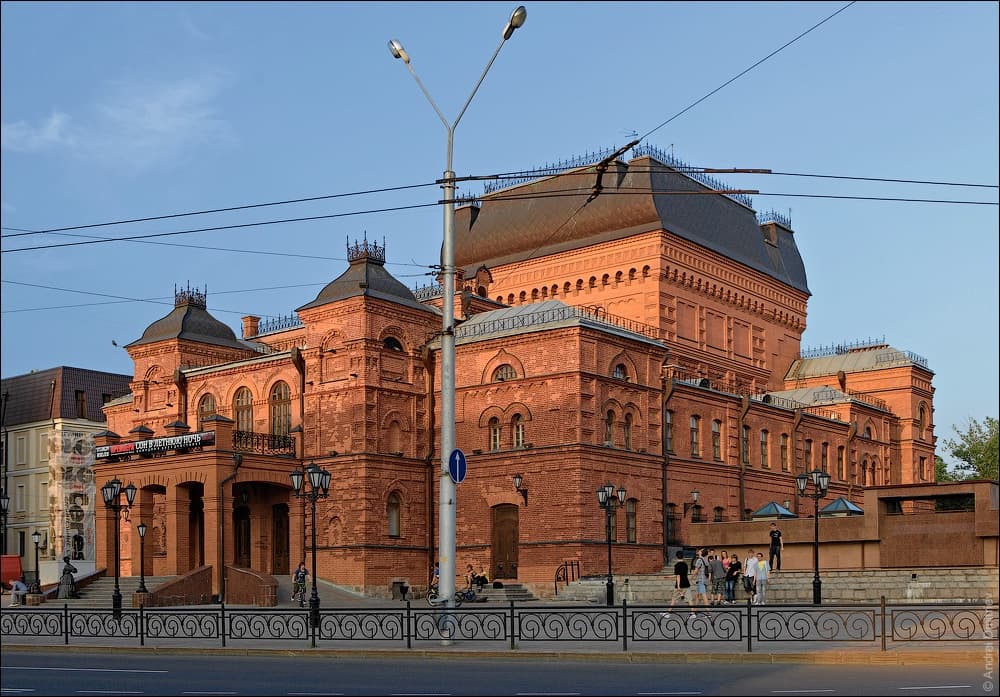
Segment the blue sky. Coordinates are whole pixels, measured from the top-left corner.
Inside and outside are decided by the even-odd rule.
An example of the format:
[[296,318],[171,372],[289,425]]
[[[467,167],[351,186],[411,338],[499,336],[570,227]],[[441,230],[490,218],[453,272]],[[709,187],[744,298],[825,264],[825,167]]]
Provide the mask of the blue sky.
[[[431,186],[290,205],[41,235],[20,235],[16,229],[36,230],[429,183],[440,176],[446,161],[446,131],[402,63],[390,57],[386,41],[397,38],[448,120],[454,119],[493,52],[515,3],[2,3],[2,24],[2,375],[6,377],[62,364],[130,374],[131,363],[122,347],[171,309],[174,285],[208,287],[209,310],[238,331],[241,315],[287,316],[345,268],[347,239],[386,240],[390,271],[411,287],[427,284],[441,244],[441,211],[435,206],[355,215],[341,214],[434,203],[441,193]],[[507,42],[456,131],[454,163],[459,176],[520,171],[623,143],[668,121],[644,140],[700,167],[767,168],[779,172],[991,185],[979,188],[773,175],[726,175],[730,186],[759,190],[754,207],[790,214],[812,292],[804,347],[878,338],[926,357],[935,375],[936,432],[941,439],[955,436],[952,426],[998,414],[998,3],[856,3],[678,117],[673,116],[849,3],[529,3],[527,23]],[[51,248],[67,242],[340,213],[328,219],[117,242]],[[853,196],[990,202],[979,205],[840,199],[818,196]]]

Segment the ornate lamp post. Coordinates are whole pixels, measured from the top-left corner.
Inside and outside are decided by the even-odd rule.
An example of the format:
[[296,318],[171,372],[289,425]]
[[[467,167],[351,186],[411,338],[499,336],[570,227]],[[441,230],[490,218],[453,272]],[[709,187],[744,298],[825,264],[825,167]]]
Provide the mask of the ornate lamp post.
[[[310,623],[313,628],[318,627],[320,602],[317,585],[316,499],[328,497],[331,478],[330,472],[311,462],[304,471],[299,467],[290,474],[294,495],[298,498],[305,498],[309,500],[311,507],[312,529],[312,583],[311,596],[309,601],[310,613]],[[307,478],[311,490],[305,490],[304,483]]]
[[447,131],[447,149],[446,168],[440,181],[444,190],[443,239],[441,258],[441,272],[443,279],[441,354],[441,419],[439,489],[439,528],[440,592],[449,607],[454,607],[456,531],[456,486],[449,473],[449,459],[455,447],[455,349],[454,322],[455,266],[454,251],[454,221],[456,178],[453,169],[453,146],[455,129],[482,83],[504,44],[525,21],[527,13],[522,5],[514,10],[504,28],[500,42],[454,122],[449,123],[412,67],[409,56],[400,42],[394,39],[387,43],[392,56],[403,61]]
[[140,522],[137,527],[137,531],[140,539],[140,583],[138,589],[138,593],[148,593],[144,580],[144,541],[148,527],[143,523]]
[[0,536],[0,554],[6,554],[7,546],[6,542],[7,520],[10,499],[5,490],[0,489],[0,516],[2,516],[2,536]]
[[608,552],[608,572],[606,588],[606,597],[607,607],[614,606],[614,584],[612,568],[612,523],[616,509],[624,506],[627,494],[624,487],[619,487],[616,493],[614,485],[609,482],[596,490],[599,505],[606,511],[606,532]]
[[126,508],[130,509],[133,503],[136,494],[137,488],[131,483],[124,488],[127,503],[124,507],[120,501],[120,495],[122,491],[122,482],[115,477],[100,488],[105,506],[114,513],[114,539],[115,581],[112,606],[115,618],[121,618],[122,598],[119,585],[120,565],[120,525],[119,521],[121,511]]
[[41,593],[40,586],[39,551],[39,546],[41,535],[37,529],[31,533],[31,538],[34,544],[34,564],[35,574],[30,588],[28,593],[35,594]]
[[[821,596],[821,581],[819,571],[819,512],[818,503],[820,499],[825,498],[831,478],[829,474],[822,470],[816,469],[808,473],[802,473],[796,476],[796,483],[799,494],[803,496],[808,496],[814,500],[814,537],[813,554],[814,568],[813,591],[813,605],[820,605],[822,601]],[[813,491],[807,493],[807,486],[812,483]]]

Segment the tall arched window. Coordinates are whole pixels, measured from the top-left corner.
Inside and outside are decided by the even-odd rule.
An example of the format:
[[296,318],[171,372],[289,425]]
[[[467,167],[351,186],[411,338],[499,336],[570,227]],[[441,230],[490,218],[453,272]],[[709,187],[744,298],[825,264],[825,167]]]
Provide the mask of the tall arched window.
[[763,468],[770,468],[769,459],[769,432],[763,429],[760,433],[760,466]]
[[626,542],[632,544],[637,544],[637,500],[633,498],[626,501]]
[[401,424],[397,421],[393,419],[389,424],[386,430],[386,450],[390,453],[399,453],[403,452],[403,441]]
[[632,450],[632,433],[633,417],[631,413],[627,413],[624,417],[624,445],[625,449]]
[[926,418],[926,408],[921,404],[918,410],[918,416],[916,426],[916,437],[920,440],[925,440],[927,419]]
[[700,457],[700,416],[695,415],[690,418],[690,441],[691,455],[694,457]]
[[605,445],[611,445],[613,441],[614,412],[610,410],[606,413],[604,425],[604,441]]
[[721,428],[722,422],[719,420],[713,420],[712,425],[712,440],[713,456],[716,461],[721,461]]
[[489,447],[490,451],[496,451],[500,450],[501,438],[501,427],[499,419],[497,417],[493,417],[488,421],[489,435]]
[[214,396],[211,394],[205,394],[200,400],[198,406],[198,431],[204,430],[204,421],[208,418],[216,414],[216,404]]
[[251,432],[254,430],[252,398],[252,394],[249,388],[245,387],[240,387],[234,395],[233,406],[233,412],[237,431]]
[[287,436],[291,428],[291,409],[290,390],[286,382],[279,381],[272,387],[269,400],[271,428],[270,434]]
[[391,492],[387,500],[387,515],[388,535],[391,537],[401,537],[400,513],[401,503],[399,495],[395,492]]
[[514,414],[511,424],[512,434],[512,444],[514,448],[519,448],[524,446],[524,422],[523,417],[519,414]]

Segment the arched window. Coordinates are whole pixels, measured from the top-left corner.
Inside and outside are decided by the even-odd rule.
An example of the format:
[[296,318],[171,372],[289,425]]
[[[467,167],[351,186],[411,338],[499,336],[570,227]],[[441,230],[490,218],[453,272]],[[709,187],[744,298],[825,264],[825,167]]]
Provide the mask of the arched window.
[[821,444],[821,470],[827,473],[828,469],[828,459],[829,445],[826,441]]
[[804,444],[803,457],[804,467],[807,472],[812,470],[812,439],[805,439]]
[[291,409],[290,390],[286,382],[279,381],[271,388],[269,402],[271,427],[270,431],[272,435],[288,436],[291,428]]
[[388,536],[397,538],[401,536],[400,514],[401,504],[400,497],[395,491],[388,496],[386,510],[387,514]]
[[514,448],[519,448],[524,446],[524,424],[523,417],[519,414],[514,414],[511,422],[512,436],[513,440],[512,444]]
[[667,410],[665,413],[664,428],[665,426],[665,446],[668,453],[674,453],[673,442],[673,411]]
[[601,285],[603,286],[607,286],[610,282],[610,278],[609,274],[604,274],[602,277],[601,281]]
[[869,425],[867,426],[866,426],[864,430],[863,437],[866,439],[871,440],[873,436],[873,432],[871,426]]
[[838,446],[837,455],[838,479],[841,481],[846,481],[846,471],[845,448],[844,446]]
[[637,544],[637,500],[633,498],[626,501],[626,542],[630,544]]
[[204,430],[204,421],[208,418],[216,414],[216,403],[213,394],[205,394],[200,400],[198,406],[198,431]]
[[532,301],[534,301],[538,300],[539,296],[539,292],[537,288],[533,289],[532,288],[531,297]]
[[780,465],[782,471],[789,471],[789,435],[785,433],[782,433],[780,439]]
[[920,440],[925,440],[926,432],[925,430],[927,421],[926,416],[926,410],[924,405],[920,405],[918,412],[918,416],[916,424],[916,437]]
[[589,280],[589,288],[593,289],[594,288],[596,287],[597,281],[596,277],[591,276]]
[[713,509],[713,522],[724,522],[725,519],[724,514],[725,509],[721,506],[718,506]]
[[515,296],[511,292],[508,296],[507,300],[507,304],[512,306],[514,304],[515,300]]
[[750,464],[750,450],[749,445],[751,428],[745,424],[742,428],[741,437],[741,459],[743,464],[748,465]]
[[518,377],[515,369],[509,364],[503,364],[494,370],[492,378],[492,382],[502,382],[515,379]]
[[694,415],[690,418],[690,441],[691,455],[694,457],[700,457],[700,416]]
[[500,450],[501,438],[501,427],[499,419],[497,417],[493,417],[488,421],[489,435],[489,447],[490,451],[496,451]]
[[526,292],[522,290],[519,294],[519,303],[522,304],[526,301],[527,297]]
[[396,337],[389,336],[384,339],[383,344],[383,348],[387,350],[402,352],[403,351],[403,347],[400,341]]
[[605,415],[604,441],[605,445],[611,445],[613,441],[614,412],[610,410]]
[[632,435],[633,417],[631,413],[626,413],[624,417],[624,445],[625,449],[632,450]]
[[628,380],[628,375],[626,367],[623,363],[620,363],[615,365],[612,376],[613,378],[623,380]]
[[712,440],[713,456],[716,461],[721,461],[721,428],[722,422],[719,420],[713,420],[712,425]]
[[769,432],[763,429],[760,433],[760,466],[765,469],[770,467],[769,458]]
[[235,392],[233,403],[233,412],[237,431],[250,432],[254,430],[252,394],[249,388],[245,387],[241,387]]
[[616,285],[621,283],[623,278],[623,275],[621,271],[617,271],[615,275],[615,283]]

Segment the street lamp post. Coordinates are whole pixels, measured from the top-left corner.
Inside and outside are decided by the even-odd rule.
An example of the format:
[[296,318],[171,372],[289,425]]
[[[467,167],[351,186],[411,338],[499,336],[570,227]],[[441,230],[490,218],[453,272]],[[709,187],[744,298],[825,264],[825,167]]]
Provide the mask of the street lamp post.
[[[311,505],[312,531],[312,586],[309,604],[310,610],[310,623],[313,628],[318,627],[320,602],[317,585],[316,501],[319,498],[328,498],[331,478],[330,472],[311,462],[304,471],[299,467],[290,474],[294,495],[298,498],[305,498],[309,500]],[[307,478],[310,485],[310,490],[306,491],[304,483]],[[312,642],[315,646],[315,635]]]
[[124,488],[127,502],[127,506],[121,505],[120,496],[122,489],[122,482],[115,477],[100,488],[105,506],[114,513],[114,538],[115,582],[112,600],[112,606],[115,619],[121,618],[122,598],[119,585],[120,565],[120,525],[119,521],[121,511],[126,508],[132,508],[137,488],[131,483]]
[[137,527],[137,531],[140,539],[140,583],[137,592],[146,594],[148,591],[145,585],[144,576],[144,541],[147,530],[145,523],[140,522]]
[[[829,474],[822,470],[816,469],[808,473],[802,473],[796,476],[796,483],[799,494],[803,496],[808,496],[814,500],[814,534],[813,557],[814,570],[813,587],[813,605],[820,605],[822,601],[819,567],[819,510],[818,503],[820,499],[825,498],[831,478]],[[807,493],[807,486],[812,483],[813,491]]]
[[35,572],[33,581],[28,593],[37,594],[41,593],[40,586],[39,553],[39,546],[41,535],[37,529],[31,533],[31,538],[34,544],[34,566]]
[[6,555],[7,551],[6,535],[7,531],[7,521],[10,499],[6,492],[4,489],[0,489],[0,516],[2,516],[2,535],[0,535],[0,554]]
[[596,490],[599,505],[606,511],[606,533],[608,552],[608,571],[606,589],[606,602],[608,607],[614,606],[614,583],[612,567],[612,522],[616,509],[624,506],[627,494],[625,487],[619,487],[616,493],[614,485],[609,482]]
[[441,409],[439,521],[439,554],[440,570],[439,591],[449,607],[454,607],[455,580],[456,516],[456,487],[449,474],[449,458],[455,447],[455,340],[453,331],[454,317],[455,272],[454,253],[454,221],[456,180],[453,168],[453,153],[454,131],[479,88],[504,44],[518,27],[523,26],[527,13],[523,6],[519,6],[513,12],[504,28],[501,41],[454,122],[449,123],[411,65],[409,56],[400,42],[394,39],[388,43],[391,54],[404,62],[447,131],[447,153],[446,168],[440,182],[444,191],[443,241],[441,259],[441,273],[443,277],[442,330],[441,339]]

